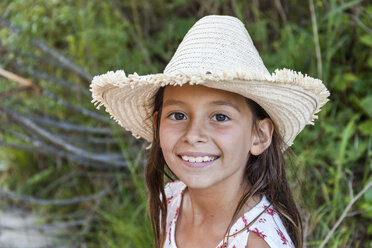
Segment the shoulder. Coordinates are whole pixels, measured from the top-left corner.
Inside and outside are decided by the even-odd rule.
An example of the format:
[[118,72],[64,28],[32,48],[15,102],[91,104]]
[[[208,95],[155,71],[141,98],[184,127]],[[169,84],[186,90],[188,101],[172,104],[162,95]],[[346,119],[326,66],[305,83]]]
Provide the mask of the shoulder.
[[247,244],[247,248],[270,248],[270,246],[266,243],[267,242],[263,239],[257,234],[253,232],[252,231],[249,235],[249,238]]
[[[257,247],[287,247],[289,248],[294,246],[279,215],[275,209],[271,206],[269,201],[264,196],[259,207],[264,211],[258,218],[249,228],[250,233],[248,241],[248,248],[250,242],[260,242],[264,245],[266,244],[266,246],[258,246]],[[250,246],[255,247],[257,246]]]

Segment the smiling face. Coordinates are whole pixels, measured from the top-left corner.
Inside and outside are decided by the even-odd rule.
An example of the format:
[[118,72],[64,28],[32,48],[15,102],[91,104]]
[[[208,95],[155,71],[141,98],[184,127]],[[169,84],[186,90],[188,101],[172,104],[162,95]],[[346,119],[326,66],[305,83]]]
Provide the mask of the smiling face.
[[231,183],[236,184],[243,184],[244,172],[250,150],[256,138],[252,131],[252,113],[243,96],[229,92],[196,85],[183,85],[182,87],[176,86],[167,86],[164,91],[163,102],[160,120],[159,134],[160,144],[166,163],[175,175],[190,188],[206,188],[219,185],[224,187]]

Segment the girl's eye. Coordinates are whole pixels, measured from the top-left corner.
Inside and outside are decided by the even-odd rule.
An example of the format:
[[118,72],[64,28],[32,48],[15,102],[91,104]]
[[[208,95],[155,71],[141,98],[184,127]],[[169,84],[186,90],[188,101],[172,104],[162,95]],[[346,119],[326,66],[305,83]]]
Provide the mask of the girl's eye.
[[169,117],[174,120],[184,120],[186,118],[185,114],[178,112],[177,112],[170,114]]
[[223,122],[229,120],[229,117],[223,114],[217,114],[213,116],[212,120],[219,122]]

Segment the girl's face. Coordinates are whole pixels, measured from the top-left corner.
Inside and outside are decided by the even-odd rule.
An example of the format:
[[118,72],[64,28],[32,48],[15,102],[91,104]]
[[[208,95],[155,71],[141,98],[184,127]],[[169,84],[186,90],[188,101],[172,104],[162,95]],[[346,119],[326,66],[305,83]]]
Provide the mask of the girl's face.
[[230,183],[239,184],[243,182],[245,167],[249,156],[249,152],[256,138],[252,131],[252,113],[246,102],[245,97],[229,92],[196,85],[183,85],[182,87],[176,86],[167,86],[164,91],[162,110],[159,131],[160,144],[166,163],[175,175],[190,188],[206,188],[217,185],[224,187]]

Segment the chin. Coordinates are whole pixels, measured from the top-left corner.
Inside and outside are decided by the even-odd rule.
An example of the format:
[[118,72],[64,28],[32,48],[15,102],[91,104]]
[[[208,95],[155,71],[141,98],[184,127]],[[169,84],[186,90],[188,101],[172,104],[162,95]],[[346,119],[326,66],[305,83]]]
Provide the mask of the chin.
[[188,188],[193,189],[207,189],[216,184],[214,183],[209,181],[204,178],[201,178],[197,177],[195,178],[180,178],[180,179]]

